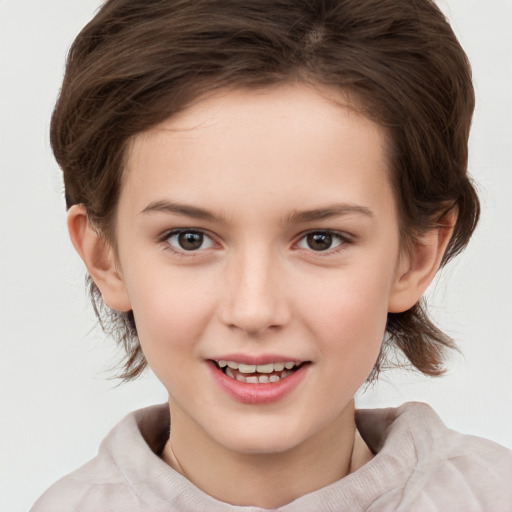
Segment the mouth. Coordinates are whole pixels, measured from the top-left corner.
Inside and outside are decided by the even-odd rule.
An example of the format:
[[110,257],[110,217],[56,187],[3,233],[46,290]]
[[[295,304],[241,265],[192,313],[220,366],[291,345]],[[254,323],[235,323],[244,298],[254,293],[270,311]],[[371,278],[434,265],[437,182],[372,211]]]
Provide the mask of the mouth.
[[285,379],[291,376],[298,370],[309,362],[286,361],[263,364],[247,364],[226,360],[212,360],[215,366],[228,377],[239,382],[250,384],[261,384],[276,383]]

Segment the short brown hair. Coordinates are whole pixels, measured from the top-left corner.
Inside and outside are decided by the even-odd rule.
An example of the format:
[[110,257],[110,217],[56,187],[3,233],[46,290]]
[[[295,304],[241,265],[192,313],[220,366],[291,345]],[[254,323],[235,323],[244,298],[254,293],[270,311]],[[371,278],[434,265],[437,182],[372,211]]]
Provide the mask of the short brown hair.
[[[443,260],[443,265],[466,246],[479,217],[479,201],[467,172],[467,144],[474,103],[470,64],[445,18],[432,0],[108,0],[75,40],[69,53],[64,81],[51,123],[51,145],[64,174],[67,206],[84,203],[92,224],[115,244],[115,219],[126,148],[133,137],[183,110],[202,94],[224,87],[258,88],[295,80],[343,89],[358,100],[365,114],[385,128],[389,136],[392,179],[398,206],[402,240],[413,239],[415,235],[433,227],[446,212],[456,208],[458,221]],[[415,368],[428,375],[442,374],[445,350],[456,345],[430,321],[422,301],[406,312],[389,314],[382,351],[371,378],[376,376],[389,347],[399,347]],[[127,356],[121,377],[127,379],[140,375],[146,364],[137,336],[133,314],[111,311],[104,305],[95,284],[89,279],[94,307],[104,329],[114,335],[125,348]]]

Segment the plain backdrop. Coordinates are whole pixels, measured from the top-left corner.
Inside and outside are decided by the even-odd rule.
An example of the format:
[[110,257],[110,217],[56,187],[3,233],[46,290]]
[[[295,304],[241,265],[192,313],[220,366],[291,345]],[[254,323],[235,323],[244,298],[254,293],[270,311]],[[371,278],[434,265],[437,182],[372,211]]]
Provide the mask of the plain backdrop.
[[[97,0],[0,0],[0,143],[1,147],[0,220],[0,343],[0,436],[0,511],[24,512],[49,485],[91,458],[109,429],[131,410],[167,400],[164,388],[151,373],[132,383],[117,386],[118,382],[109,378],[120,355],[97,328],[84,289],[84,270],[67,237],[61,175],[49,149],[48,134],[49,119],[62,77],[65,57],[69,44],[101,3]],[[417,399],[431,404],[448,426],[461,431],[486,437],[512,448],[512,349],[510,320],[512,316],[512,220],[510,196],[512,188],[512,0],[443,0],[439,5],[447,13],[473,65],[477,103],[471,139],[470,170],[478,184],[484,211],[477,233],[466,253],[444,271],[430,292],[431,309],[441,326],[458,341],[464,355],[452,359],[450,372],[443,378],[431,379],[405,372],[388,372],[381,383],[358,396],[357,404],[362,407],[392,406]]]

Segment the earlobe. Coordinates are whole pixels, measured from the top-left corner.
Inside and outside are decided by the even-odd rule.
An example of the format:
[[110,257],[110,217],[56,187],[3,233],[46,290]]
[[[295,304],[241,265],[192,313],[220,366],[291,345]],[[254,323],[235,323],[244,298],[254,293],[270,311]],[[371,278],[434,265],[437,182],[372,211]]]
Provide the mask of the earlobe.
[[402,257],[389,300],[388,307],[388,312],[397,313],[408,310],[418,302],[434,278],[440,266],[444,254],[453,232],[457,216],[455,210],[451,210],[440,220],[436,227],[431,229],[414,242],[410,251]]
[[73,246],[84,262],[94,282],[101,292],[104,302],[112,309],[125,312],[132,309],[123,278],[117,268],[113,249],[103,237],[91,226],[85,207],[81,205],[74,205],[69,209],[67,220],[68,230]]

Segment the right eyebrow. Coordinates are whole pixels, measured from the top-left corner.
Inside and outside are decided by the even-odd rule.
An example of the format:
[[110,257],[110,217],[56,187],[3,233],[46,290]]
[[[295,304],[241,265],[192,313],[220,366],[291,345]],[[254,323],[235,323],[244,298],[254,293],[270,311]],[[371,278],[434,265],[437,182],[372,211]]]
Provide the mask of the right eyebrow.
[[143,209],[140,213],[143,214],[158,212],[184,216],[199,220],[223,222],[224,219],[218,217],[208,210],[193,206],[181,203],[171,202],[164,200],[158,200],[151,203]]

